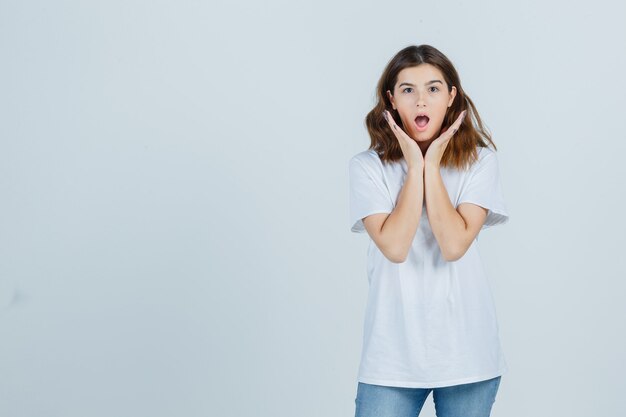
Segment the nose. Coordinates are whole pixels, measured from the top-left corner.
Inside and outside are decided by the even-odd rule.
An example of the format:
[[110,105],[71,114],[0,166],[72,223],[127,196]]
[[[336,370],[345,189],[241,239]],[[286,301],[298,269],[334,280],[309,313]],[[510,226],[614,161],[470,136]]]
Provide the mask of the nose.
[[417,107],[423,106],[425,104],[424,99],[422,94],[416,93],[415,96],[415,103]]

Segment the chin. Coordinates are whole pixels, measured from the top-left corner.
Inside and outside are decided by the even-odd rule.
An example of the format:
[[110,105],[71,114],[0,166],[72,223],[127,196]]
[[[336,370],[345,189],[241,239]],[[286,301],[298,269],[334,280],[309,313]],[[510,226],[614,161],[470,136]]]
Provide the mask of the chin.
[[419,142],[423,142],[428,141],[434,138],[433,135],[428,132],[429,131],[425,131],[423,132],[414,132],[412,136],[413,139]]

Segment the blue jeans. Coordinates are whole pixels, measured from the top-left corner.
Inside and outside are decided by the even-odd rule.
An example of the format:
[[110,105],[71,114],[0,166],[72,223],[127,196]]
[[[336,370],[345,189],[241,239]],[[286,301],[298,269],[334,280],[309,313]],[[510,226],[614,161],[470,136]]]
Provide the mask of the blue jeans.
[[357,395],[355,399],[356,409],[355,417],[417,417],[430,392],[433,391],[433,398],[437,417],[489,417],[500,383],[501,375],[492,379],[465,384],[434,388],[415,388],[380,386],[358,382]]

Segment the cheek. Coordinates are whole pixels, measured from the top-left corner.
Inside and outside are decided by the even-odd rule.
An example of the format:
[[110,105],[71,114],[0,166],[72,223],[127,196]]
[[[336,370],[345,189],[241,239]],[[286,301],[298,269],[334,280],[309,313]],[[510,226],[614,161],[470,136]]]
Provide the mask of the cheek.
[[443,108],[445,109],[439,109],[437,110],[435,115],[434,118],[438,123],[443,123],[447,113],[447,108]]
[[408,112],[401,109],[398,109],[398,114],[401,120],[404,122],[411,120],[411,114]]

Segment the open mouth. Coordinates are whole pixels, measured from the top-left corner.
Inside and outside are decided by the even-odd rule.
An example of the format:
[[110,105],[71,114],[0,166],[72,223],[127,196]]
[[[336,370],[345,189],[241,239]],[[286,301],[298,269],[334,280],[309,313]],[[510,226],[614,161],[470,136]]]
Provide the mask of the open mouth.
[[426,129],[428,125],[429,121],[429,117],[427,116],[417,116],[415,119],[415,123],[418,131],[422,131]]

